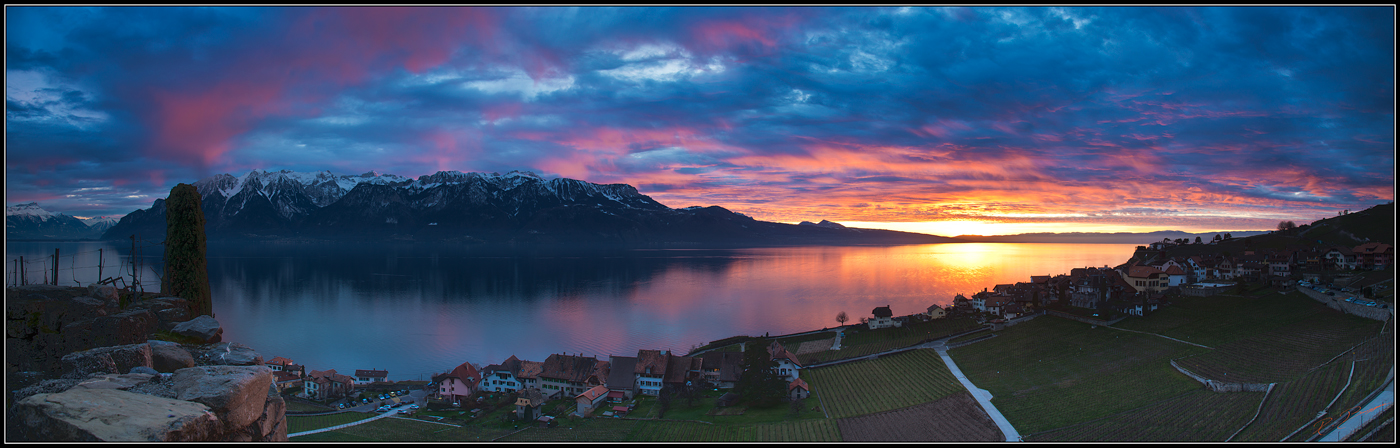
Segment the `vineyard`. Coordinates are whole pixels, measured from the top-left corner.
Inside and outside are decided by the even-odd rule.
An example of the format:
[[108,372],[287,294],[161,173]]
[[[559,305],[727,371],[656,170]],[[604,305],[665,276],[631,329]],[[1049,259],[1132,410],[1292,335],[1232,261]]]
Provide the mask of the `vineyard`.
[[886,328],[873,330],[856,328],[847,329],[841,344],[841,350],[830,350],[801,355],[799,359],[805,364],[810,364],[864,356],[912,346],[929,340],[938,339],[978,328],[978,324],[970,318],[957,318],[955,319],[938,319],[926,322],[915,322],[899,328]]
[[1342,315],[1296,291],[1281,296],[1272,292],[1266,297],[1244,297],[1225,295],[1206,297],[1173,297],[1171,305],[1163,308],[1146,317],[1130,317],[1118,323],[1115,327],[1159,334],[1211,347],[1215,347],[1241,339],[1278,329],[1288,328],[1296,324],[1327,314]]
[[1097,441],[1223,441],[1250,420],[1264,395],[1262,392],[1216,393],[1203,389],[1197,389],[1176,397],[1084,424],[1028,436],[1026,441],[1072,441],[1076,442]]
[[1351,366],[1350,360],[1340,359],[1295,380],[1276,386],[1260,413],[1258,419],[1236,437],[1235,441],[1277,442],[1312,420],[1316,414],[1333,399],[1346,383]]
[[658,441],[662,442],[679,441],[750,442],[787,441],[840,442],[841,438],[836,425],[832,420],[823,419],[771,424],[747,425],[708,425],[704,423],[648,421],[639,422],[635,431],[625,441]]
[[832,418],[851,417],[907,407],[940,399],[965,390],[944,364],[937,352],[925,348],[889,356],[803,371],[802,376],[820,396]]
[[289,434],[318,429],[349,423],[374,417],[375,414],[348,411],[333,414],[310,416],[303,416],[289,415],[286,417]]
[[552,441],[575,442],[611,442],[624,441],[638,426],[639,421],[605,418],[595,418],[583,420],[575,420],[571,419],[562,421],[560,425],[553,428],[541,428],[535,427],[501,438],[500,442],[529,442]]
[[459,427],[430,423],[416,420],[393,417],[389,417],[337,430],[318,433],[292,438],[292,442],[367,442],[410,441],[429,442],[458,441],[488,441],[509,433],[505,430],[484,427],[480,425],[470,425]]
[[1208,350],[1150,335],[1095,328],[1090,325],[1058,318],[1038,318],[998,332],[998,337],[947,351],[973,383],[994,395],[992,402],[1021,433],[1028,434],[1070,426],[1126,411],[1185,393],[1202,386],[1169,366],[1169,360]]
[[878,442],[920,441],[925,442],[966,441],[1005,441],[1005,437],[997,426],[976,402],[968,392],[964,391],[935,401],[909,407],[867,415],[838,419],[837,424],[845,441]]
[[1315,316],[1311,319],[1278,329],[1217,346],[1215,351],[1178,360],[1178,365],[1206,378],[1227,382],[1262,383],[1289,381],[1326,362],[1355,345],[1375,335],[1382,323],[1334,312]]

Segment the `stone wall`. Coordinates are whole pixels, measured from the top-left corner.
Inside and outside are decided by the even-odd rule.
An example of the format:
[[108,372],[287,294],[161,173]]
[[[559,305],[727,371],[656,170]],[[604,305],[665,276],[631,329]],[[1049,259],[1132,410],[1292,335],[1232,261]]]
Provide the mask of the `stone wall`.
[[1202,377],[1181,367],[1173,360],[1169,362],[1175,369],[1201,383],[1214,392],[1222,393],[1229,392],[1266,392],[1272,387],[1272,383],[1238,383],[1220,382]]
[[138,301],[123,309],[119,305],[119,291],[111,286],[95,285],[85,288],[44,285],[31,285],[6,289],[6,340],[5,355],[7,376],[22,371],[47,371],[61,368],[60,359],[66,354],[98,347],[140,343],[149,340],[159,330],[170,330],[180,323],[191,319],[186,300],[174,297],[164,297]]
[[1370,319],[1384,322],[1390,319],[1391,313],[1388,309],[1357,304],[1344,301],[1346,297],[1337,297],[1328,295],[1309,288],[1300,287],[1296,290],[1334,309],[1350,314]]

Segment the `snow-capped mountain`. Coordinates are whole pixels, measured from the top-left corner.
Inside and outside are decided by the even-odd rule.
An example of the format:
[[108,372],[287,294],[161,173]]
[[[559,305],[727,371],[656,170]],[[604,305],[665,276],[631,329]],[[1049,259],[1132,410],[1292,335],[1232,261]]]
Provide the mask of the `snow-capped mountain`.
[[[570,242],[605,241],[699,241],[827,236],[843,232],[862,233],[840,229],[761,222],[719,207],[670,209],[626,184],[598,184],[566,178],[545,179],[534,173],[514,171],[505,174],[445,171],[413,178],[370,172],[358,175],[340,175],[325,171],[313,173],[253,170],[240,178],[224,173],[195,182],[206,218],[206,231],[209,239],[273,238],[373,240],[378,239]],[[165,200],[157,200],[150,209],[133,211],[106,233],[105,238],[114,239],[136,234],[142,239],[161,240],[165,232]],[[862,237],[879,236],[868,232]]]
[[94,229],[75,217],[59,213],[53,213],[40,207],[36,202],[6,206],[6,239],[82,239],[99,237],[106,228]]
[[79,220],[89,226],[89,227],[95,234],[95,236],[99,236],[120,221],[118,217],[104,216],[97,216],[99,217],[79,218]]

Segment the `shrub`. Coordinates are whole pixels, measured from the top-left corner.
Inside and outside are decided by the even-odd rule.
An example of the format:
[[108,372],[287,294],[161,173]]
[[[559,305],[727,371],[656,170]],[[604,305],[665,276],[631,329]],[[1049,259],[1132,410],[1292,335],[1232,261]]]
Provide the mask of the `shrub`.
[[164,253],[165,263],[162,290],[170,294],[184,298],[190,302],[192,315],[213,315],[211,296],[207,270],[205,223],[199,193],[194,186],[181,183],[173,188],[166,202],[167,212],[167,234]]

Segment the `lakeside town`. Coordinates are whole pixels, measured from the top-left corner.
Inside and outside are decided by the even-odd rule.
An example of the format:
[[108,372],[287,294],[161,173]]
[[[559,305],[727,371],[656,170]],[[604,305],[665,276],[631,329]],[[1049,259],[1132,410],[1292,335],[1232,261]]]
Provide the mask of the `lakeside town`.
[[[830,415],[825,403],[806,404],[814,389],[807,379],[819,369],[929,347],[946,357],[946,350],[993,338],[998,331],[1037,316],[1050,315],[1107,327],[1129,316],[1145,317],[1180,298],[1260,291],[1283,294],[1296,290],[1339,311],[1386,321],[1393,298],[1393,246],[1375,241],[1349,247],[1317,244],[1243,250],[1237,255],[1212,248],[1232,241],[1225,235],[1211,241],[1165,240],[1138,247],[1130,260],[1118,266],[1075,268],[1069,274],[1032,276],[1029,281],[995,285],[967,296],[959,293],[948,307],[933,304],[918,312],[897,316],[891,306],[879,306],[850,326],[845,310],[837,314],[838,327],[771,337],[734,336],[702,345],[683,355],[667,350],[639,349],[635,356],[591,356],[555,352],[539,362],[512,357],[484,366],[467,361],[425,381],[387,382],[388,370],[374,369],[355,370],[353,377],[330,370],[310,370],[280,356],[269,360],[279,390],[307,401],[301,412],[316,413],[346,409],[406,415],[431,421],[465,423],[490,419],[517,429],[535,424],[555,428],[559,419],[636,418],[640,407],[645,419],[663,419],[672,401],[707,399],[714,405],[709,415],[724,415],[724,409],[774,407],[777,402],[788,403],[794,416],[806,410]],[[1006,421],[989,402],[979,398],[993,420]],[[1005,423],[1000,430],[1010,441],[1015,430]],[[958,367],[947,357],[948,368]],[[966,383],[968,392],[979,390]]]

